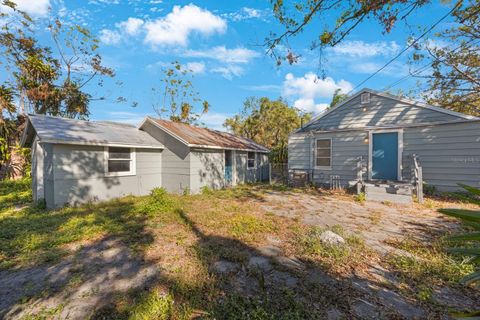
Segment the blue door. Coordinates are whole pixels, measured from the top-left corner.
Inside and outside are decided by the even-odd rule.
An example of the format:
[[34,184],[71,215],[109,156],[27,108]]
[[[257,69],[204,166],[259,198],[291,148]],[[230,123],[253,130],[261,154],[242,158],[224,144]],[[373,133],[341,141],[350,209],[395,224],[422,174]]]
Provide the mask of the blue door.
[[382,180],[397,180],[398,176],[398,132],[390,132],[388,133],[376,133],[372,134],[373,145],[372,148],[372,178]]

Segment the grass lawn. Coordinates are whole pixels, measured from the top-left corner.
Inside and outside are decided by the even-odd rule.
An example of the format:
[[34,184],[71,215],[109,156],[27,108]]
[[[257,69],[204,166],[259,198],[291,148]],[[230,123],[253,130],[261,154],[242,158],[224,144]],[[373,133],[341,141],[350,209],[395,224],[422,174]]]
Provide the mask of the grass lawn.
[[[457,280],[473,270],[474,266],[460,258],[448,256],[444,251],[445,245],[440,240],[426,244],[413,240],[391,241],[392,245],[420,258],[391,255],[383,257],[366,245],[363,238],[336,225],[329,229],[345,238],[345,246],[324,245],[320,240],[324,228],[306,224],[301,219],[279,216],[263,208],[262,204],[268,202],[268,194],[273,192],[294,197],[306,194],[319,195],[317,190],[293,190],[272,186],[241,186],[236,188],[216,191],[205,189],[198,195],[169,195],[162,189],[154,189],[150,196],[138,197],[130,196],[111,201],[50,211],[31,205],[30,180],[0,182],[0,271],[12,277],[17,273],[36,270],[42,266],[57,266],[74,257],[87,257],[78,253],[109,238],[119,239],[123,246],[118,252],[128,251],[127,258],[138,264],[153,266],[158,272],[157,276],[136,286],[108,293],[108,303],[94,306],[88,317],[102,319],[179,319],[197,317],[223,319],[290,319],[323,318],[334,310],[347,318],[358,316],[355,304],[359,301],[372,299],[382,316],[396,318],[395,308],[379,302],[375,293],[356,288],[352,283],[358,280],[374,283],[368,272],[374,264],[390,269],[400,284],[375,282],[375,287],[385,288],[403,296],[405,302],[424,310],[424,315],[435,317],[452,308],[433,300],[435,289],[447,287],[462,291],[474,289],[458,287]],[[23,294],[18,304],[25,307],[33,301],[39,303],[63,292],[79,290],[96,269],[89,266],[83,266],[74,272],[69,269],[66,284],[49,292]],[[63,303],[27,311],[25,318],[48,318],[59,316],[65,307]],[[379,212],[377,207],[372,223],[376,224],[387,212]],[[353,196],[343,194],[337,196],[355,203]],[[477,291],[467,291],[467,295],[477,295]],[[90,295],[95,296],[97,291],[91,290]],[[279,249],[281,254],[269,252]]]

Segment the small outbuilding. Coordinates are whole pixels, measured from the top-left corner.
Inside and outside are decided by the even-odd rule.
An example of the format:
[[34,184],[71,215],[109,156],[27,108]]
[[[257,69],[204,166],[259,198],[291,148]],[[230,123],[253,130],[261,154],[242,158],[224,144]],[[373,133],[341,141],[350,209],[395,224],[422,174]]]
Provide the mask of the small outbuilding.
[[146,117],[138,128],[148,133],[165,146],[162,161],[162,177],[163,185],[169,192],[181,192],[188,191],[194,193],[199,192],[202,187],[220,188],[245,183],[251,183],[261,181],[267,181],[269,177],[268,149],[248,139],[225,132],[198,127],[180,123]]
[[268,150],[250,140],[227,133],[147,117],[139,127],[122,123],[102,121],[86,121],[39,115],[29,115],[21,144],[32,149],[32,182],[33,200],[44,201],[48,208],[54,208],[66,205],[74,205],[91,201],[106,200],[126,195],[147,195],[154,187],[164,187],[171,192],[199,192],[202,187],[219,188],[243,183],[260,181],[268,178]]
[[[429,187],[438,191],[456,191],[460,189],[458,182],[476,187],[480,187],[480,118],[417,102],[369,89],[364,89],[316,117],[289,137],[289,151],[288,166],[290,171],[301,170],[308,172],[313,183],[336,187],[347,187],[362,183],[368,187],[369,183],[397,193],[405,186],[418,184],[418,173]],[[378,194],[378,198],[382,198],[383,194]]]

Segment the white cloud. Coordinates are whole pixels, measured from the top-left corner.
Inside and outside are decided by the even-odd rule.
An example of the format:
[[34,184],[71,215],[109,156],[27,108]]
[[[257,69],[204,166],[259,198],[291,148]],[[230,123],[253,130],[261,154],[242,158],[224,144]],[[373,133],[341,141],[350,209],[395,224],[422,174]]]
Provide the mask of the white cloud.
[[226,18],[230,19],[233,21],[239,21],[251,19],[264,19],[270,12],[269,10],[265,10],[252,8],[248,7],[242,7],[240,10],[232,13],[226,13],[222,15]]
[[201,74],[205,72],[205,64],[202,62],[190,62],[186,64],[186,69],[190,70],[195,74]]
[[203,123],[209,128],[212,129],[225,131],[223,124],[227,118],[231,116],[232,115],[222,113],[210,112],[207,113],[202,115],[199,120]]
[[[384,63],[372,62],[365,61],[360,63],[349,63],[349,70],[357,73],[366,74],[371,74],[377,71],[384,66]],[[400,62],[394,62],[382,70],[381,69],[380,74],[399,77],[409,74],[409,67],[407,64]]]
[[[20,10],[25,12],[33,17],[43,17],[47,16],[49,11],[50,5],[50,0],[14,0],[12,1],[17,4],[16,9]],[[0,12],[11,12],[11,10],[8,6],[0,5]]]
[[344,93],[351,91],[353,87],[351,83],[342,79],[336,83],[330,76],[324,79],[320,79],[313,73],[310,72],[301,77],[295,77],[292,73],[288,73],[285,77],[283,84],[282,94],[286,97],[295,98],[294,106],[298,107],[298,108],[308,112],[318,112],[323,111],[328,104],[315,102],[315,99],[330,99],[338,88]]
[[330,104],[324,103],[315,103],[314,99],[305,99],[301,98],[294,101],[294,107],[301,110],[305,112],[318,113],[325,111],[329,105]]
[[136,35],[140,32],[142,26],[143,26],[144,22],[142,19],[134,18],[130,17],[125,21],[116,24],[117,28],[118,28],[122,31],[131,36]]
[[286,96],[299,96],[312,99],[317,98],[328,98],[332,97],[335,90],[340,89],[344,92],[348,92],[352,90],[352,86],[348,81],[342,80],[336,82],[330,77],[323,79],[318,78],[314,73],[309,72],[302,77],[295,77],[292,73],[288,73],[285,77],[283,85],[283,94]]
[[216,33],[225,33],[227,26],[226,21],[220,17],[215,15],[209,11],[201,8],[193,4],[190,4],[183,7],[178,6],[174,6],[172,12],[163,17],[153,21],[149,21],[145,23],[146,35],[145,42],[154,46],[173,45],[186,46],[189,38],[192,33],[198,33],[207,36]]
[[231,80],[235,77],[239,77],[243,74],[244,70],[241,66],[237,65],[234,64],[230,65],[227,64],[226,66],[216,67],[211,70],[212,72],[221,74],[225,79]]
[[196,57],[214,59],[222,62],[231,63],[248,63],[254,58],[258,57],[259,53],[255,51],[241,47],[239,47],[232,49],[228,49],[224,46],[217,46],[212,48],[204,50],[187,50],[184,54],[184,56],[189,57]]
[[150,4],[159,4],[163,3],[163,0],[150,0]]
[[121,41],[122,37],[120,33],[114,30],[102,29],[99,36],[100,41],[108,45],[113,45],[117,44]]
[[345,41],[329,49],[329,51],[335,54],[348,56],[353,57],[364,57],[385,56],[389,56],[394,54],[398,52],[401,48],[395,41],[385,42],[386,41],[369,43],[362,41]]

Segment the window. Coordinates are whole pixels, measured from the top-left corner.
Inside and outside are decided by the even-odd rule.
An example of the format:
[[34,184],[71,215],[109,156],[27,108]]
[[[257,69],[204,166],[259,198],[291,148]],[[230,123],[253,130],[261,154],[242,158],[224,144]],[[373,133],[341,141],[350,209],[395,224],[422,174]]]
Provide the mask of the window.
[[135,162],[134,164],[135,154],[133,149],[120,147],[106,147],[105,151],[106,161],[106,175],[131,175],[135,174]]
[[255,152],[248,152],[247,167],[250,168],[255,168]]
[[366,104],[370,102],[370,93],[366,92],[367,93],[362,93],[361,96],[361,104]]
[[319,139],[317,140],[316,141],[316,166],[319,167],[330,167],[331,165],[331,139]]

